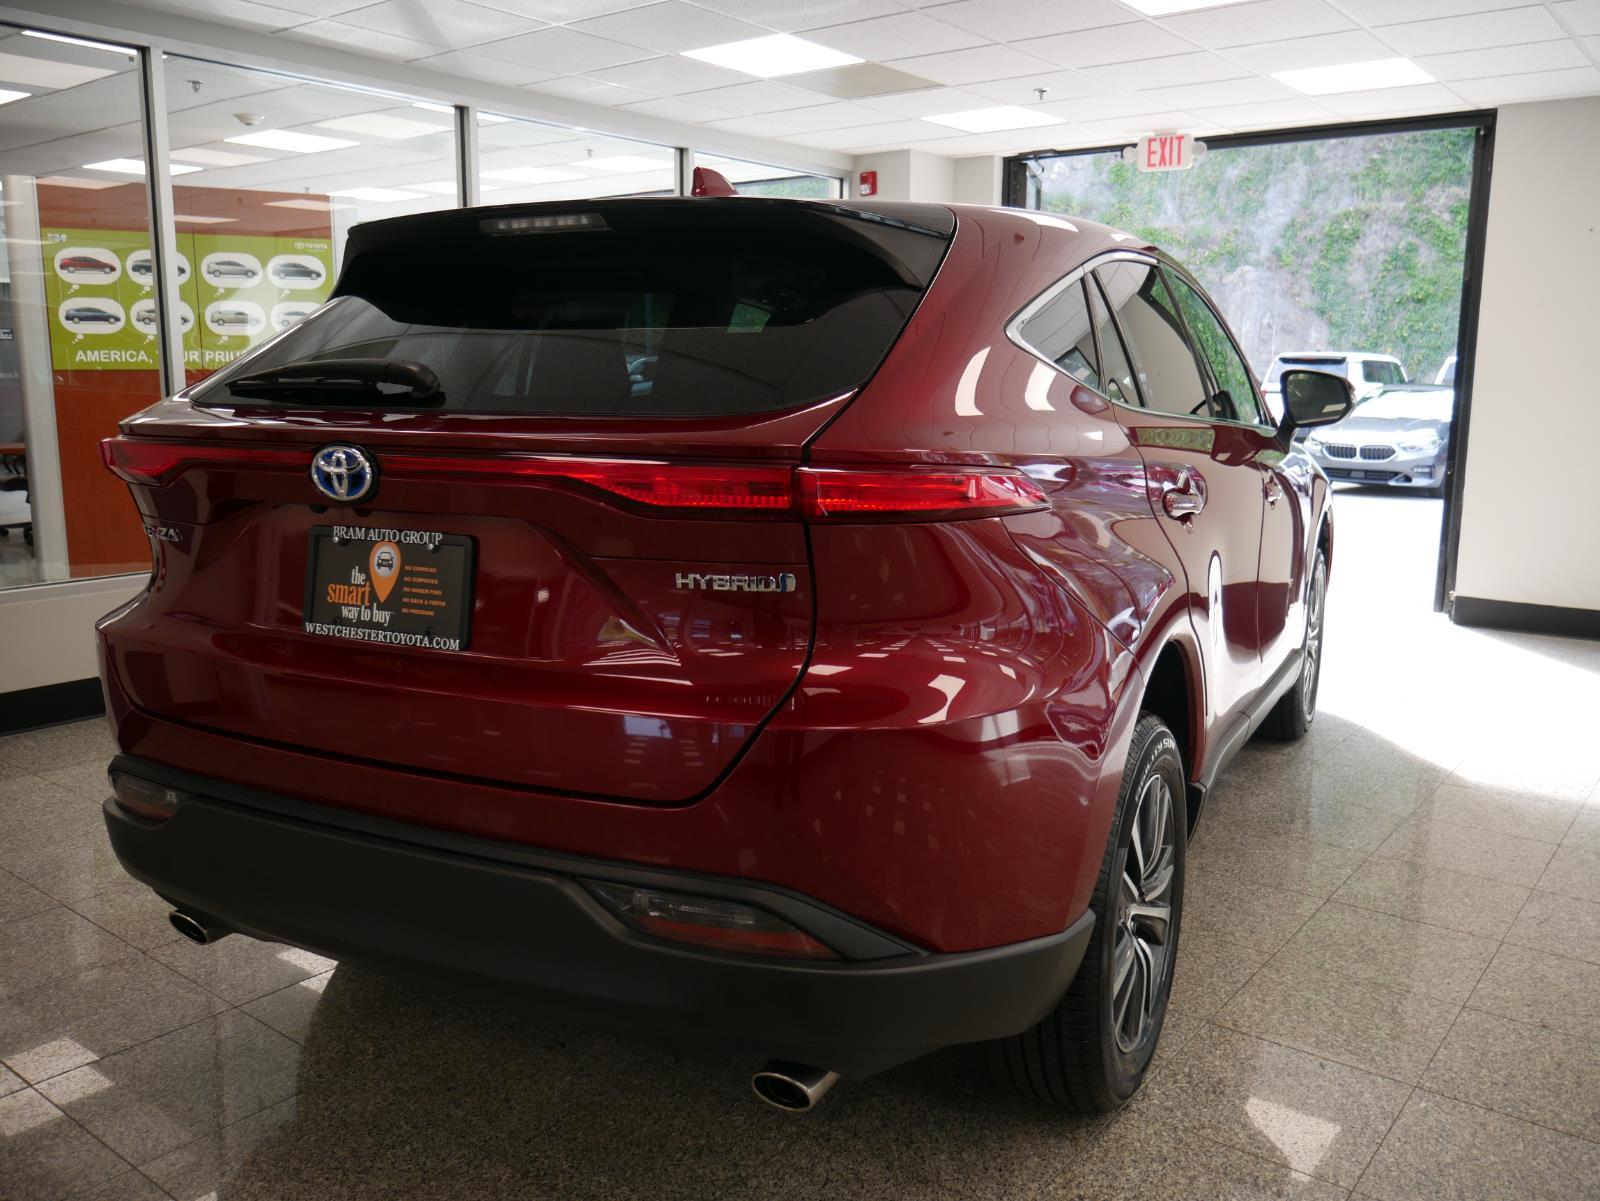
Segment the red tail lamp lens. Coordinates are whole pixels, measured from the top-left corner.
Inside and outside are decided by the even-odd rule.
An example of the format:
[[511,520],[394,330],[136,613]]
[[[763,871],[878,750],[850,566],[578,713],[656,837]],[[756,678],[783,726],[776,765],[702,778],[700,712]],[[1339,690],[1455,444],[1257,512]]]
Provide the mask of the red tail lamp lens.
[[837,959],[831,948],[768,911],[732,901],[621,884],[585,881],[585,885],[630,926],[654,937],[719,949],[778,957],[810,959]]
[[151,486],[162,486],[187,470],[199,467],[222,469],[261,468],[272,470],[305,470],[310,464],[310,451],[295,448],[240,446],[203,442],[166,441],[118,436],[100,442],[102,461],[107,468],[127,482]]
[[132,814],[150,821],[163,822],[173,816],[183,795],[178,791],[156,783],[125,774],[116,774],[111,777],[113,793],[119,806]]
[[880,518],[952,518],[986,516],[1031,511],[1048,506],[1045,494],[1033,480],[1023,475],[982,472],[802,468],[797,472],[803,506],[808,516],[819,519]]

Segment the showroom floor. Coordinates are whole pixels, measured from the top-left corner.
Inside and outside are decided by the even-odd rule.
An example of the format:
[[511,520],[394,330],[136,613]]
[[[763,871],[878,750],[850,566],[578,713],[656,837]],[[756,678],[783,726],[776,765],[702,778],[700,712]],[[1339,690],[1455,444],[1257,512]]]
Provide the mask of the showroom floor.
[[98,811],[110,741],[98,720],[0,739],[0,1198],[15,1199],[476,1198],[944,1197],[1183,1198],[1576,1199],[1600,1190],[1600,747],[1594,733],[1600,644],[1459,629],[1428,611],[1440,504],[1400,495],[1341,494],[1322,713],[1304,744],[1251,746],[1218,788],[1194,846],[1175,995],[1157,1064],[1141,1097],[1116,1118],[1087,1122],[1027,1112],[992,1088],[972,1050],[948,1051],[872,1080],[844,1082],[814,1114],[796,1118],[763,1109],[748,1094],[749,1061],[690,1061],[558,1025],[436,996],[299,951],[233,937],[209,949],[176,940],[159,901],[123,876],[106,847]]

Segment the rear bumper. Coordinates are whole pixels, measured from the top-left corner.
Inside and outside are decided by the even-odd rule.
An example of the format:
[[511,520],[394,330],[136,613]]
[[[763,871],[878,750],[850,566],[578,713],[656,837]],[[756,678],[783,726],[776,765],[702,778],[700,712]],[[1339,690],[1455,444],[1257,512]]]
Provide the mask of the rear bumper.
[[[1041,1018],[1065,991],[1084,954],[1095,920],[1089,911],[1059,934],[980,951],[930,955],[799,894],[736,880],[654,870],[552,853],[314,806],[197,777],[123,756],[112,768],[181,789],[188,796],[171,819],[157,825],[106,802],[105,816],[113,848],[128,872],[171,900],[248,934],[407,974],[562,1006],[612,1029],[670,1041],[700,1042],[809,1063],[857,1076],[879,1071],[939,1047],[1015,1034]],[[852,957],[822,964],[702,951],[640,936],[619,922],[577,882],[582,878],[644,883],[739,898],[773,909]]]

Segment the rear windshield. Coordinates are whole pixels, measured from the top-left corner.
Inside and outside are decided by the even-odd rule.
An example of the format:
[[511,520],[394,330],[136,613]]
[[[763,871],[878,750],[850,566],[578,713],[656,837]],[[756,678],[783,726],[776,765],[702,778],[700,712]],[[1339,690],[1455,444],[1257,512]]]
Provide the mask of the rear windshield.
[[1287,370],[1310,370],[1326,372],[1341,373],[1347,362],[1347,358],[1340,356],[1303,356],[1299,357],[1274,359],[1263,385],[1276,385],[1280,383],[1282,374]]
[[[953,217],[940,229],[839,207],[746,199],[730,201],[650,201],[585,207],[578,230],[548,222],[521,233],[527,218],[557,217],[547,209],[489,210],[386,222],[353,230],[347,264],[330,304],[195,389],[201,404],[258,405],[269,402],[229,393],[230,379],[317,358],[376,358],[419,362],[437,374],[442,392],[421,407],[459,411],[572,416],[718,416],[758,413],[804,405],[847,392],[867,380],[896,338],[937,269],[953,229]],[[315,407],[315,397],[296,397],[295,407]]]

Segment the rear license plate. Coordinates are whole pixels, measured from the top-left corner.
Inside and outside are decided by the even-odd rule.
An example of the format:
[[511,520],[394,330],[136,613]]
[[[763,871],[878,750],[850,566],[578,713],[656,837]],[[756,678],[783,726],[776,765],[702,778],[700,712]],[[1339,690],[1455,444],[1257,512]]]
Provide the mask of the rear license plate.
[[303,626],[309,634],[392,645],[451,651],[466,650],[469,640],[475,546],[471,537],[432,531],[323,524],[310,529]]

